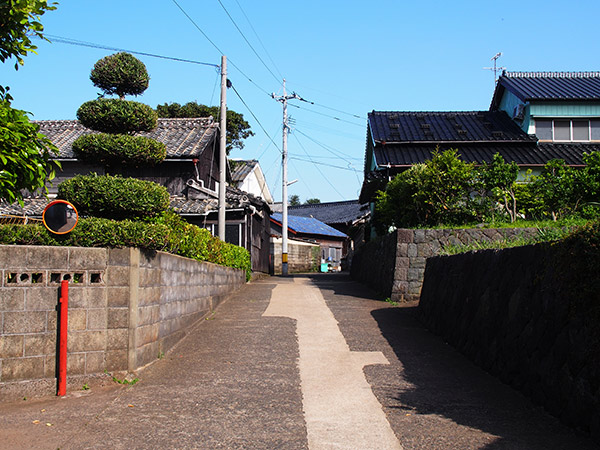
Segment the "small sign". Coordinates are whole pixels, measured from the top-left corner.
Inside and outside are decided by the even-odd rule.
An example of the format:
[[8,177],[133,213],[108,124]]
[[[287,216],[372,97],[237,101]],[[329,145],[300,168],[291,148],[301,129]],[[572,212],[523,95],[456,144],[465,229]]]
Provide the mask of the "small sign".
[[78,214],[76,208],[70,203],[64,200],[55,200],[48,204],[44,210],[43,215],[43,222],[46,228],[51,232],[55,234],[66,234],[72,231],[75,227],[78,221]]

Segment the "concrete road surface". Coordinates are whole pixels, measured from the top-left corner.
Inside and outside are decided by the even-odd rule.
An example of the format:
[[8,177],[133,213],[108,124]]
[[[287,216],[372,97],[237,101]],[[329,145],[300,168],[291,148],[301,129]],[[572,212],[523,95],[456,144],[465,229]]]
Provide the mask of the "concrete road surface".
[[140,381],[131,387],[114,383],[71,392],[64,398],[40,398],[0,405],[0,449],[436,449],[540,449],[599,449],[586,436],[566,427],[508,387],[477,368],[440,339],[426,331],[415,318],[415,306],[396,307],[376,299],[375,294],[342,274],[320,274],[278,278],[268,278],[246,285],[190,331],[187,337],[171,352],[138,374]]

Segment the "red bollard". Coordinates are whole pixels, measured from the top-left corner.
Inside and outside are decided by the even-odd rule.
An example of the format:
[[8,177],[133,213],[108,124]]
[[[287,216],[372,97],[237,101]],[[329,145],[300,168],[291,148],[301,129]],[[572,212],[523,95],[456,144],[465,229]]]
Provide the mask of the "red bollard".
[[68,280],[63,280],[61,283],[61,290],[59,302],[59,318],[58,322],[59,332],[59,344],[58,367],[58,383],[57,396],[62,396],[66,395],[67,360],[67,341],[68,319]]

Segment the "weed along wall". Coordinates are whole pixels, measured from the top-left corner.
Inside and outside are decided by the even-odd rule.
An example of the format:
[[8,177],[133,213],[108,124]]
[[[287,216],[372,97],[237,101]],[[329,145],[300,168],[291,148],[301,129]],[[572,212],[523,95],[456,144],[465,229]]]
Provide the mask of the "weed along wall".
[[419,308],[423,320],[430,330],[439,335],[481,367],[529,396],[537,403],[570,425],[590,431],[593,437],[600,442],[600,297],[597,261],[571,243],[562,242],[557,244],[544,244],[501,250],[489,250],[428,259]]
[[151,362],[181,339],[190,325],[215,308],[225,296],[245,283],[245,271],[197,261],[161,252],[146,254],[138,249],[120,249],[30,246],[0,246],[0,267],[2,278],[0,289],[0,399],[10,394],[24,380],[45,380],[47,392],[51,394],[55,386],[56,369],[57,307],[61,279],[69,279],[68,355],[67,362],[69,376],[98,374],[104,371],[133,371]]
[[536,234],[537,230],[533,228],[510,229],[506,228],[494,229],[475,228],[471,229],[400,229],[365,244],[356,251],[352,260],[351,277],[368,285],[382,295],[389,297],[394,301],[415,301],[419,299],[424,276],[426,262],[427,258],[438,255],[443,246],[448,244],[459,245],[464,245],[476,242],[488,242],[520,237],[530,237]]

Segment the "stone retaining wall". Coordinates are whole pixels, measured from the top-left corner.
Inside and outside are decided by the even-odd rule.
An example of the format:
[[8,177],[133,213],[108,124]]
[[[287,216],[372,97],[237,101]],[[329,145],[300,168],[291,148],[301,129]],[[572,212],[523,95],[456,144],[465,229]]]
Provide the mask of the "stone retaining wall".
[[537,229],[531,228],[495,229],[475,228],[471,229],[399,229],[385,236],[377,238],[360,247],[353,256],[351,271],[352,278],[368,285],[385,297],[389,297],[394,301],[415,301],[419,299],[424,276],[425,266],[427,258],[438,255],[443,246],[448,244],[459,245],[470,244],[474,242],[483,242],[496,241],[520,236],[529,237],[537,234]]
[[490,250],[428,259],[419,308],[423,320],[430,330],[438,334],[477,364],[506,383],[520,390],[566,423],[591,432],[592,436],[600,442],[600,332],[598,328],[600,296],[596,287],[598,280],[590,280],[589,274],[595,274],[598,267],[590,267],[590,262],[571,247],[561,249],[561,244],[547,245],[542,244],[496,251]]
[[68,375],[88,375],[116,371],[133,371],[151,362],[181,339],[190,325],[214,309],[223,297],[245,283],[244,271],[197,261],[161,252],[146,254],[137,249],[121,249],[21,246],[0,246],[0,395],[10,391],[10,384],[26,380],[50,380],[56,377],[57,308],[61,280],[69,279],[68,355],[67,365]]

